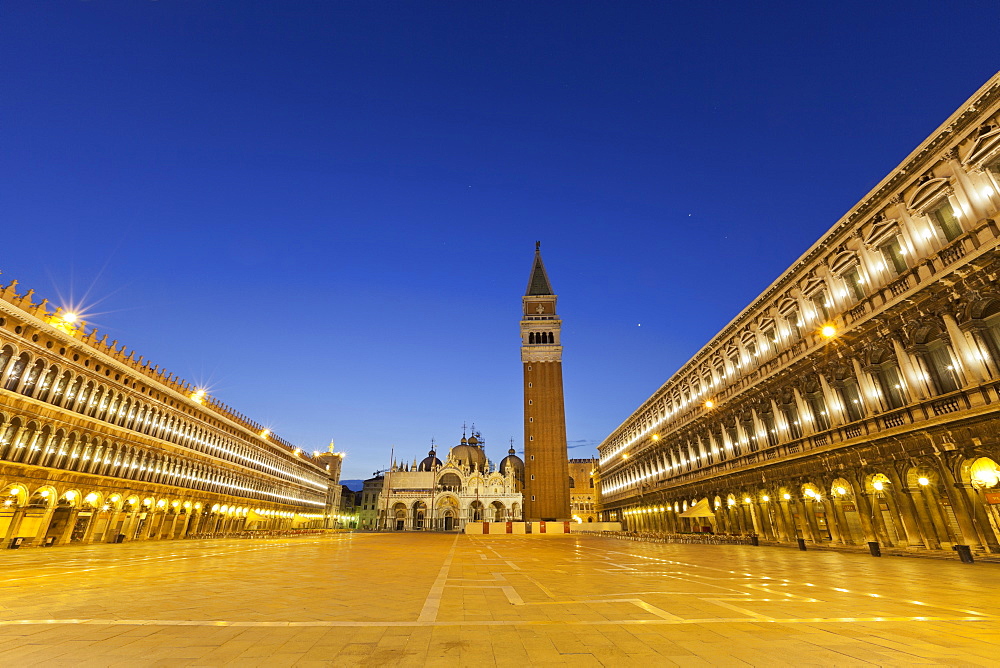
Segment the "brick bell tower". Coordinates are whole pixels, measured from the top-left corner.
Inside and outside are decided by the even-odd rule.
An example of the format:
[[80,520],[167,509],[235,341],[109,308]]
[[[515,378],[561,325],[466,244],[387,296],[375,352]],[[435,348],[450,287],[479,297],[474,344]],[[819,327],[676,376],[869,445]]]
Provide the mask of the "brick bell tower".
[[524,437],[525,459],[524,518],[528,521],[571,520],[568,461],[561,360],[562,350],[560,339],[561,322],[556,313],[557,296],[553,292],[540,253],[540,242],[536,242],[536,250],[523,303],[523,315],[521,321],[521,353],[524,381]]

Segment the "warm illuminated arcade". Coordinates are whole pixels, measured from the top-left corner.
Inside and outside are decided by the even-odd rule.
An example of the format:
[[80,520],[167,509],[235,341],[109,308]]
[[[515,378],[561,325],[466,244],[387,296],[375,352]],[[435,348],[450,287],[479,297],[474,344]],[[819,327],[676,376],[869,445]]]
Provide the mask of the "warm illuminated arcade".
[[633,529],[657,531],[712,530],[727,533],[755,533],[769,540],[931,550],[965,546],[981,554],[1000,552],[1000,413],[1000,251],[1000,75],[995,75],[776,280],[673,375],[599,446],[605,514]]
[[331,471],[339,477],[341,452],[312,457],[206,393],[88,327],[80,315],[37,300],[31,290],[19,294],[16,281],[0,289],[0,535],[4,546],[34,546],[178,538],[259,529],[323,526],[328,512],[328,482]]

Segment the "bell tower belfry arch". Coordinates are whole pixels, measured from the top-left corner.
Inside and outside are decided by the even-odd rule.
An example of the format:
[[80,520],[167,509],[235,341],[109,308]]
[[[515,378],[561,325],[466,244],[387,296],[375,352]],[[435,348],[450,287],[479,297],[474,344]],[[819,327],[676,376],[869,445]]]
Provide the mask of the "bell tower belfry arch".
[[557,297],[553,291],[541,257],[540,242],[536,242],[536,249],[526,292],[522,300],[521,349],[524,383],[524,446],[525,450],[524,499],[524,518],[529,521],[570,520],[569,476],[562,374],[561,322],[556,312]]

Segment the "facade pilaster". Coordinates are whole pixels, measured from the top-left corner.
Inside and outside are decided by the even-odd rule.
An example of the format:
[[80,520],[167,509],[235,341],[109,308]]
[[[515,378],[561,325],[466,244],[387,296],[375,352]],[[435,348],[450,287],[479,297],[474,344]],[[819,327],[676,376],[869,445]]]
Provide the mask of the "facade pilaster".
[[891,341],[901,374],[905,380],[905,385],[902,389],[904,396],[911,396],[920,400],[926,399],[929,395],[929,389],[927,385],[926,374],[919,367],[915,368],[912,358],[904,349],[901,343],[896,336],[891,336]]
[[963,491],[963,484],[956,480],[947,461],[941,458],[936,458],[944,489],[956,518],[961,533],[960,540],[974,549],[982,546],[975,526],[967,495]]

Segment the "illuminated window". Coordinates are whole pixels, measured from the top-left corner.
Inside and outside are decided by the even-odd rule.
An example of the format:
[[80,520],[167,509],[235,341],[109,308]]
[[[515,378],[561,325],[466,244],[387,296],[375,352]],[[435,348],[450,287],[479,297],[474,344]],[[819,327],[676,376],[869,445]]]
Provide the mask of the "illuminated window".
[[791,310],[786,317],[786,321],[791,340],[792,339],[798,339],[801,337],[800,326],[800,315],[798,309]]
[[857,381],[853,378],[848,378],[843,380],[839,388],[841,399],[849,420],[853,422],[865,418],[864,406],[861,397]]
[[826,290],[820,290],[813,295],[811,299],[812,302],[820,322],[827,322],[830,318],[830,313],[829,309],[830,305]]
[[934,384],[939,393],[945,393],[957,390],[960,386],[958,375],[950,351],[943,340],[939,339],[928,344],[927,351],[924,356]]
[[792,398],[788,403],[782,404],[781,409],[782,413],[788,426],[789,434],[792,439],[797,439],[802,437],[802,431],[797,408],[795,401]]
[[774,325],[768,325],[761,331],[768,346],[777,349],[777,344],[778,342]]
[[877,366],[873,375],[881,391],[881,395],[886,408],[891,409],[902,407],[905,402],[899,369],[894,360],[883,363]]
[[775,419],[773,413],[769,411],[760,413],[760,417],[766,432],[766,438],[769,445],[773,446],[778,444],[778,437]]
[[963,231],[960,224],[950,203],[946,201],[940,206],[932,211],[930,215],[944,235],[949,242],[961,235]]
[[735,456],[741,455],[741,449],[739,445],[739,438],[735,423],[726,425],[726,434],[731,445],[732,451]]
[[15,390],[28,361],[28,356],[23,354],[18,358],[17,358],[11,366],[9,371],[5,389],[13,391]]
[[1000,185],[1000,160],[987,166],[987,171],[992,174],[997,184]]
[[824,431],[830,428],[830,422],[827,408],[824,397],[821,391],[818,391],[805,395],[810,408],[817,431]]
[[991,355],[996,359],[1000,359],[1000,304],[994,302],[983,315],[983,323],[985,327],[983,331],[983,337]]
[[879,248],[884,259],[886,268],[895,276],[900,275],[908,269],[905,259],[900,237],[896,236],[890,241]]
[[857,300],[864,299],[866,295],[858,266],[854,265],[841,276],[846,284],[849,293]]

